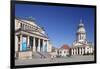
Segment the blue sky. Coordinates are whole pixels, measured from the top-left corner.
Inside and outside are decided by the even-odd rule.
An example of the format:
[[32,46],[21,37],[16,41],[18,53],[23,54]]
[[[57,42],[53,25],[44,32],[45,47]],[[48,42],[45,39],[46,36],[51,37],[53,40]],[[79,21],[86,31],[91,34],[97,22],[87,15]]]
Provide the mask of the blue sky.
[[72,7],[56,6],[50,6],[36,5],[20,4],[16,4],[15,9],[15,15],[16,17],[20,17],[24,18],[33,17],[35,19],[36,23],[42,27],[44,27],[45,30],[48,35],[50,40],[54,47],[60,47],[64,44],[69,44],[67,45],[71,46],[73,42],[76,38],[76,33],[78,25],[80,21],[80,19],[82,19],[86,29],[87,35],[87,40],[93,42],[94,42],[94,17],[95,19],[94,13],[94,11],[95,13],[94,8],[88,8]]

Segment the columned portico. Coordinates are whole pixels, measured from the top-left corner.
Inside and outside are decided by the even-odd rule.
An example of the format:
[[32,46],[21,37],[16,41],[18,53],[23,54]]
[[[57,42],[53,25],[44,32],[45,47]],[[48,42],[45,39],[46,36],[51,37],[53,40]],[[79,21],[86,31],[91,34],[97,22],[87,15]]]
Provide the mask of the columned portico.
[[[17,36],[18,40],[18,45],[17,43],[18,47],[18,51],[24,51],[27,50],[25,51],[32,50],[34,52],[47,52],[48,42],[48,40],[43,39],[31,36],[23,34],[21,34]],[[23,40],[26,45],[26,46],[23,50]],[[24,39],[24,37],[26,39],[26,43]],[[32,42],[30,42],[30,39],[32,39]],[[30,44],[31,43],[33,44]]]
[[85,48],[83,47],[75,47],[77,48],[72,48],[71,51],[71,55],[84,55],[85,53]]

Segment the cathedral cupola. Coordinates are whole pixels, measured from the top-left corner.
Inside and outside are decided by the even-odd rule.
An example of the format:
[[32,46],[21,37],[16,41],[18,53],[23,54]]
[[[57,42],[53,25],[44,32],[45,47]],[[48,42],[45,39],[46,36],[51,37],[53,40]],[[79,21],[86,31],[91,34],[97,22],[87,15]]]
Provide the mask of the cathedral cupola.
[[86,33],[84,25],[82,21],[83,20],[80,20],[80,24],[78,25],[78,29],[76,35],[77,33],[77,40],[80,41],[85,41],[86,39]]
[[83,22],[82,21],[81,19],[80,22],[80,23],[78,27],[77,34],[82,33],[86,33]]

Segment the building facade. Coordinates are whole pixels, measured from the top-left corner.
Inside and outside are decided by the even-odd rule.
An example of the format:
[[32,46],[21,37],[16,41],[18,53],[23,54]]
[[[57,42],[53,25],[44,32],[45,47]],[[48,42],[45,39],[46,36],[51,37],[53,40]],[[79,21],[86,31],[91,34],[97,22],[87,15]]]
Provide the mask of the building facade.
[[62,56],[65,57],[69,55],[71,53],[69,51],[70,49],[68,45],[64,44],[61,48],[59,48],[58,52],[58,56]]
[[52,48],[52,52],[50,53],[52,57],[66,57],[70,55],[70,47],[67,45],[66,44],[62,45],[60,48],[56,48],[54,47]]
[[35,20],[29,19],[27,19],[15,18],[15,57],[24,58],[24,57],[28,57],[28,56],[32,58],[32,55],[34,55],[33,52],[51,52],[52,45],[51,47],[50,41],[46,33],[43,28],[36,24]]
[[73,42],[71,50],[71,55],[82,55],[89,54],[93,54],[94,51],[93,44],[87,41],[86,35],[86,31],[83,23],[81,19],[80,21],[80,25],[79,23],[78,29],[76,33],[76,40]]

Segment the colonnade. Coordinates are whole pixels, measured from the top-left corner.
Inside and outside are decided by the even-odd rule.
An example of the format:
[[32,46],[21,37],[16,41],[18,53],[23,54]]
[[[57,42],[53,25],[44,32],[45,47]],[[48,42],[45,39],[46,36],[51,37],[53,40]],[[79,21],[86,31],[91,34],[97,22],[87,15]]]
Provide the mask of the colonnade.
[[37,52],[35,51],[39,52],[44,51],[42,52],[46,51],[45,52],[47,51],[48,41],[49,40],[42,39],[40,38],[27,35],[22,35],[22,34],[18,36],[18,49],[19,51],[23,51],[23,45],[22,47],[23,39],[24,37],[26,40],[26,50],[32,50],[33,52]]
[[81,55],[85,54],[85,48],[83,47],[75,47],[77,48],[72,48],[71,51],[71,55]]

